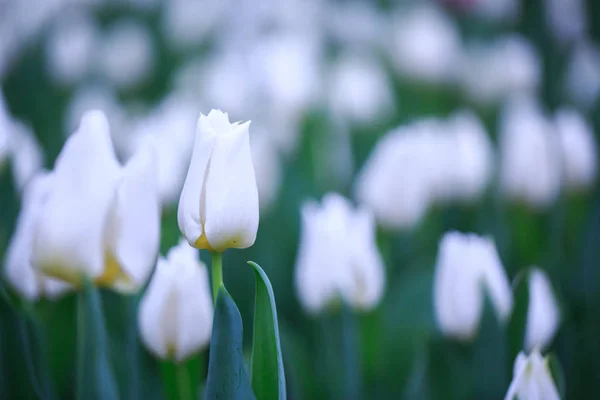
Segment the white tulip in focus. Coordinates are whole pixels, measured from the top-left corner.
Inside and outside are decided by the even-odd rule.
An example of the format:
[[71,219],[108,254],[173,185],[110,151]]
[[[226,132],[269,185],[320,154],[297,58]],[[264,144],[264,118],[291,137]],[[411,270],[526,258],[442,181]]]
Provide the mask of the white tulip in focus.
[[472,234],[464,234],[457,232],[448,232],[441,240],[435,269],[433,299],[438,325],[445,335],[461,340],[470,340],[476,335],[484,308],[485,294],[487,294],[499,320],[505,321],[512,310],[512,291],[493,242],[489,239]]
[[259,211],[258,192],[249,143],[249,129],[250,121],[242,124],[238,122],[230,123],[227,113],[213,109],[207,116],[203,115],[199,118],[192,157],[180,199],[178,210],[178,223],[180,229],[190,244],[195,247],[220,252],[228,248],[246,248],[252,245],[256,238],[259,220]]
[[41,216],[41,210],[46,201],[53,183],[52,175],[45,172],[40,172],[30,180],[24,191],[21,209],[17,222],[16,228],[8,248],[3,271],[6,279],[19,294],[30,301],[34,301],[42,297],[55,298],[69,290],[70,286],[63,282],[43,276],[40,272],[31,265],[30,258],[32,250],[34,235],[37,223]]
[[337,194],[328,194],[323,198],[322,206],[310,201],[302,207],[302,227],[295,273],[296,289],[302,306],[310,313],[319,313],[336,301],[342,299],[355,309],[369,310],[377,306],[382,296],[385,284],[384,267],[375,242],[375,227],[371,214],[362,208],[354,209],[348,200]]
[[559,138],[561,153],[562,151],[563,177],[567,188],[575,190],[585,189],[592,186],[597,176],[597,147],[595,141],[593,129],[587,122],[580,113],[573,109],[561,109],[555,113],[555,123]]
[[535,101],[529,98],[517,98],[510,100],[503,111],[500,129],[500,182],[505,195],[511,199],[521,201],[535,209],[545,209],[557,198],[561,182],[561,164],[557,136],[553,126]]
[[199,259],[198,251],[188,245],[187,241],[183,240],[177,246],[170,249],[166,258],[159,257],[155,271],[147,290],[141,300],[138,318],[138,323],[142,339],[147,348],[158,357],[162,359],[170,359],[176,362],[181,362],[208,345],[212,329],[213,311],[212,301],[206,266]]
[[528,284],[529,286],[529,301],[525,339],[525,350],[530,351],[537,348],[542,349],[546,347],[552,339],[558,327],[560,319],[560,311],[549,280],[546,274],[541,270],[536,268],[532,269]]
[[371,210],[379,224],[390,229],[409,229],[415,226],[426,213],[432,201],[432,176],[437,174],[437,170],[432,174],[429,167],[432,163],[432,156],[437,151],[431,135],[425,134],[414,134],[414,128],[409,126],[399,128],[386,134],[377,144],[362,169],[357,179],[355,192],[357,200]]
[[509,387],[504,400],[560,400],[560,396],[552,377],[547,358],[543,358],[538,350],[534,350],[527,356],[523,353],[519,353],[515,360],[513,372],[513,379]]
[[435,84],[448,82],[455,78],[456,69],[460,54],[460,37],[457,29],[452,20],[441,10],[428,3],[426,5],[416,6],[411,9],[402,9],[393,23],[392,38],[393,42],[389,47],[392,59],[399,72],[406,75],[410,78],[415,78],[425,82]]
[[41,211],[34,239],[32,262],[45,274],[79,286],[84,278],[103,286],[108,286],[120,291],[134,291],[144,283],[150,273],[158,252],[160,228],[160,214],[157,188],[156,153],[150,146],[140,150],[123,168],[117,161],[113,151],[107,120],[101,111],[90,111],[83,116],[79,129],[67,141],[57,159],[53,173],[53,183]]
[[387,116],[392,109],[393,101],[393,95],[391,91],[391,85],[385,71],[376,60],[366,55],[355,54],[342,57],[334,66],[331,72],[330,106],[333,111],[353,122],[357,122],[361,124],[368,124],[373,122],[378,118]]

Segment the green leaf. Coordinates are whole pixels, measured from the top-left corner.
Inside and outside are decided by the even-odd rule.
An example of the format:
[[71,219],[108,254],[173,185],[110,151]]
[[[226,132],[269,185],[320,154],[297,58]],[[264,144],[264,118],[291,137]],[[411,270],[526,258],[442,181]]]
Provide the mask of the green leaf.
[[553,354],[548,354],[547,359],[548,367],[551,373],[552,378],[560,395],[561,398],[566,398],[566,381],[563,369],[557,357]]
[[514,280],[513,286],[514,304],[508,325],[507,332],[508,338],[509,362],[512,368],[512,363],[515,359],[518,353],[523,350],[524,346],[525,334],[529,301],[529,286],[530,270],[524,270],[518,274]]
[[108,338],[98,289],[93,286],[89,281],[85,281],[83,289],[79,294],[78,303],[78,329],[77,333],[78,339],[77,372],[77,399],[118,399],[118,391],[109,359]]
[[237,399],[255,399],[244,365],[242,347],[243,330],[241,316],[235,303],[223,285],[220,285],[215,308],[210,347],[209,365],[206,394],[205,398],[222,400]]
[[277,399],[282,400],[286,399],[286,385],[279,333],[276,305],[272,286],[267,276],[260,266],[251,261],[247,263],[252,266],[255,272],[256,280],[256,290],[254,320],[254,327],[251,368],[252,387],[256,396],[262,400]]

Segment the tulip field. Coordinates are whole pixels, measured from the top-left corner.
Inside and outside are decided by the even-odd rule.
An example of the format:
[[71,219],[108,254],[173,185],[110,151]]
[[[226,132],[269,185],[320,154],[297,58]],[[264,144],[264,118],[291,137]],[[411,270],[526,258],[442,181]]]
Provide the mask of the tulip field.
[[600,398],[600,183],[598,159],[600,138],[600,4],[590,0],[349,0],[93,0],[7,0],[0,3],[0,399],[189,400],[193,399],[324,400],[408,399],[423,400],[547,400]]

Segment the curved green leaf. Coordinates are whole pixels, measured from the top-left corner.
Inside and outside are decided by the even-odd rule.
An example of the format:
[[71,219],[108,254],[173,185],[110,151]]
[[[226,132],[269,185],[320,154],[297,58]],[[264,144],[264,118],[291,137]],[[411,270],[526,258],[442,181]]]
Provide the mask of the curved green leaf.
[[253,342],[251,367],[252,375],[252,387],[259,400],[286,400],[286,385],[279,334],[276,306],[272,286],[267,276],[260,266],[251,261],[247,263],[253,267],[256,277],[256,289]]
[[243,326],[240,313],[233,300],[222,284],[218,293],[215,309],[210,347],[209,366],[205,398],[222,400],[237,399],[255,399],[244,365],[242,349]]
[[109,358],[108,339],[98,289],[92,285],[89,281],[85,281],[84,286],[78,297],[78,333],[77,399],[118,399],[118,393]]

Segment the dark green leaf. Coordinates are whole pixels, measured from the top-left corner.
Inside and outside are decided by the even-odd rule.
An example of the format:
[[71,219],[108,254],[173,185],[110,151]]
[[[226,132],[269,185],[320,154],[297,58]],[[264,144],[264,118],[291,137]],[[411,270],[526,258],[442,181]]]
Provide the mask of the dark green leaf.
[[78,299],[78,329],[77,334],[78,338],[77,371],[77,399],[118,399],[118,392],[109,358],[108,339],[98,289],[86,280]]
[[244,365],[242,347],[243,330],[241,317],[238,308],[225,288],[221,284],[216,303],[211,338],[209,364],[207,383],[206,398],[223,400],[238,399],[243,400],[255,398]]
[[529,285],[530,271],[526,270],[519,273],[516,277],[513,284],[514,303],[512,313],[508,325],[507,334],[508,338],[508,356],[509,364],[513,362],[519,352],[523,350],[529,302]]
[[253,262],[247,262],[254,268],[256,279],[256,288],[253,341],[251,366],[252,380],[252,387],[256,396],[262,400],[276,399],[281,400],[286,399],[286,386],[283,361],[280,343],[277,313],[273,289],[267,276],[260,266]]

